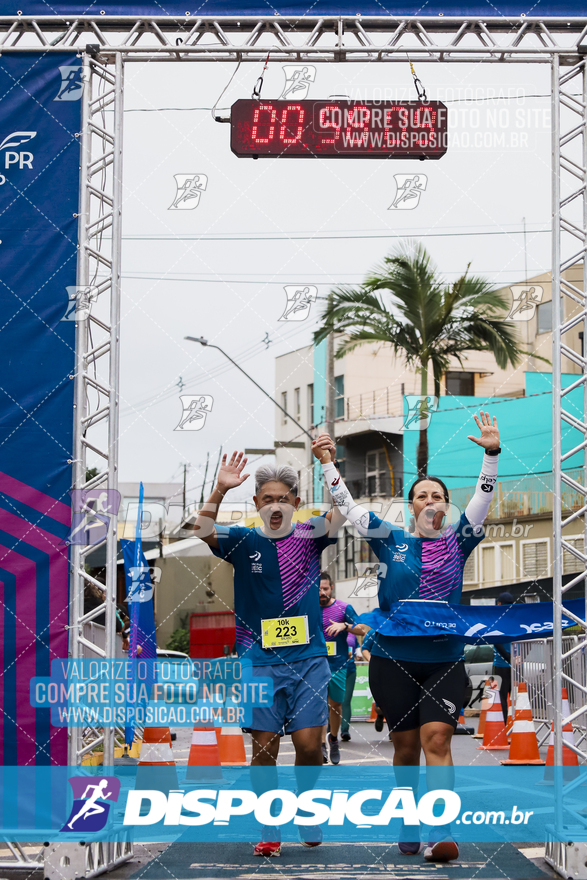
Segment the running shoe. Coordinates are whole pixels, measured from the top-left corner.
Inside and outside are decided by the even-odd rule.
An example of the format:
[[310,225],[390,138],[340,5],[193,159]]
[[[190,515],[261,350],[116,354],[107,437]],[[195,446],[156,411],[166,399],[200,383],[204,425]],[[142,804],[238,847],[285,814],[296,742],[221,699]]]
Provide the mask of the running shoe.
[[400,851],[403,855],[417,855],[425,848],[425,844],[424,844],[419,841],[398,841],[398,847]]
[[326,764],[328,763],[328,757],[327,748],[325,743],[322,743],[322,747],[323,763]]
[[330,762],[334,765],[338,765],[340,762],[340,755],[339,744],[338,739],[333,739],[330,733],[328,739],[330,750]]
[[377,714],[374,725],[376,731],[378,732],[382,732],[383,728],[384,720],[384,715],[379,712],[377,712]]
[[319,826],[299,826],[299,831],[300,841],[304,846],[313,847],[320,845],[323,839],[322,830]]
[[[278,857],[281,853],[281,845],[279,829],[269,826],[264,826],[262,830],[262,840],[254,847],[254,855],[262,857]],[[270,837],[274,838],[273,841],[265,840]]]
[[351,741],[351,736],[349,732],[345,732],[341,734],[341,739],[344,743],[345,742]]
[[426,846],[420,842],[419,835],[419,828],[412,826],[406,826],[402,824],[400,832],[400,838],[398,845],[400,852],[404,855],[418,855]]
[[459,858],[459,849],[457,844],[452,838],[448,837],[436,842],[431,841],[424,851],[424,859],[428,861],[441,862],[448,862]]

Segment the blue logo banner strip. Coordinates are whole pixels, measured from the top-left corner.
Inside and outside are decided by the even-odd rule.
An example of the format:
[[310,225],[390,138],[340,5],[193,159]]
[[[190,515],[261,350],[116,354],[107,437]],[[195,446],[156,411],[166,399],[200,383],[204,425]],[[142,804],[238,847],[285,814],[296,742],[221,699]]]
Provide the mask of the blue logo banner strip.
[[24,53],[0,58],[0,303],[3,323],[0,332],[0,444],[3,452],[0,479],[0,553],[2,557],[0,632],[2,678],[0,682],[0,759],[5,764],[64,764],[66,760],[66,731],[50,728],[49,709],[34,710],[29,701],[30,679],[36,675],[49,675],[51,659],[67,656],[68,590],[68,550],[63,541],[69,529],[73,416],[73,375],[75,367],[75,322],[63,320],[68,304],[68,290],[76,284],[80,112],[82,88],[80,60],[70,54],[33,55]]

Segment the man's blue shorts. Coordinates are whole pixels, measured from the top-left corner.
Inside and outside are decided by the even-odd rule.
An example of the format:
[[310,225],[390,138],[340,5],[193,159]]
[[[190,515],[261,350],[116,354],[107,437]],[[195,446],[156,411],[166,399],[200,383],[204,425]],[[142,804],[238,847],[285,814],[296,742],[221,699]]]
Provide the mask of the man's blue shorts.
[[252,712],[252,724],[244,730],[249,731],[253,730],[268,731],[288,734],[304,728],[324,726],[327,722],[328,713],[327,702],[327,691],[330,678],[330,669],[326,657],[316,657],[305,660],[276,665],[254,666],[253,677],[270,677],[273,681],[274,697],[272,707],[253,707]]

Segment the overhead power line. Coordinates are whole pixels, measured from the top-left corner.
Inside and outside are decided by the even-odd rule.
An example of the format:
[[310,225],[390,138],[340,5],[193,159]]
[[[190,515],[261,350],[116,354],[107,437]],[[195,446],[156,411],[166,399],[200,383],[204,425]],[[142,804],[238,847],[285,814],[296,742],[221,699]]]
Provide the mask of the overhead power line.
[[[414,233],[392,234],[386,232],[379,234],[329,235],[313,234],[302,235],[286,233],[281,235],[259,233],[255,235],[210,235],[206,234],[186,236],[176,236],[171,234],[151,235],[132,235],[122,236],[123,240],[160,241],[198,241],[203,242],[226,241],[258,241],[262,242],[284,240],[349,240],[372,239],[436,238],[441,237],[461,237],[503,235],[524,235],[524,230],[497,230],[481,232],[435,233]],[[550,233],[551,227],[526,231],[533,234]]]

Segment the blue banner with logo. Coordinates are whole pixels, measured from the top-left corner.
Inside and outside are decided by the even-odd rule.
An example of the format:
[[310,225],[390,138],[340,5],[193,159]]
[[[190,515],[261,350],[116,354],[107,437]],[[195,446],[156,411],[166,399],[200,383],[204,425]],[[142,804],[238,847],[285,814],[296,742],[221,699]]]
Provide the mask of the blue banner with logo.
[[76,280],[81,74],[80,60],[71,54],[23,55],[0,58],[0,385],[0,763],[5,765],[66,764],[66,731],[50,727],[50,709],[34,710],[29,699],[30,679],[36,675],[49,675],[51,659],[68,656],[68,545],[64,542],[71,523],[71,476],[75,350],[75,322],[66,316]]
[[[246,842],[259,840],[263,826],[272,826],[283,841],[322,840],[326,843],[368,843],[393,845],[404,823],[425,841],[439,827],[458,841],[545,842],[548,828],[558,839],[587,840],[587,820],[584,814],[587,767],[553,768],[547,779],[544,766],[501,766],[496,762],[495,766],[455,766],[454,778],[443,767],[421,768],[418,784],[411,788],[399,783],[392,766],[328,767],[150,767],[4,768],[0,780],[13,807],[6,824],[12,841],[90,841],[126,838],[142,842]],[[558,833],[552,828],[556,818],[554,775],[559,773],[565,786],[560,802],[564,826]],[[58,810],[45,798],[37,806],[30,794],[32,786],[62,793]],[[566,770],[574,769],[571,780]]]
[[[419,0],[404,0],[399,4],[387,5],[378,0],[364,0],[360,3],[346,6],[331,0],[316,0],[310,5],[304,0],[276,0],[270,5],[254,0],[244,3],[237,0],[205,0],[196,4],[182,3],[173,0],[163,3],[158,0],[102,0],[92,4],[78,0],[20,0],[0,0],[0,14],[14,16],[20,8],[24,15],[73,15],[94,16],[107,15],[120,16],[193,16],[199,18],[207,16],[262,16],[270,18],[277,15],[303,18],[327,16],[374,16],[393,19],[398,16],[456,16],[513,17],[576,16],[585,17],[585,8],[576,0],[541,0],[515,5],[510,0],[497,4],[488,0],[475,0],[465,7],[454,0],[430,0],[423,6]],[[189,20],[186,33],[192,28]]]
[[[360,616],[358,620],[385,636],[434,636],[447,635],[469,643],[500,643],[504,641],[529,639],[551,635],[553,630],[553,602],[505,605],[501,606],[455,605],[442,601],[403,600],[392,604],[388,614],[379,608]],[[575,599],[563,603],[563,628],[574,625],[575,621],[564,613],[565,608],[581,620],[585,620],[585,599]]]

